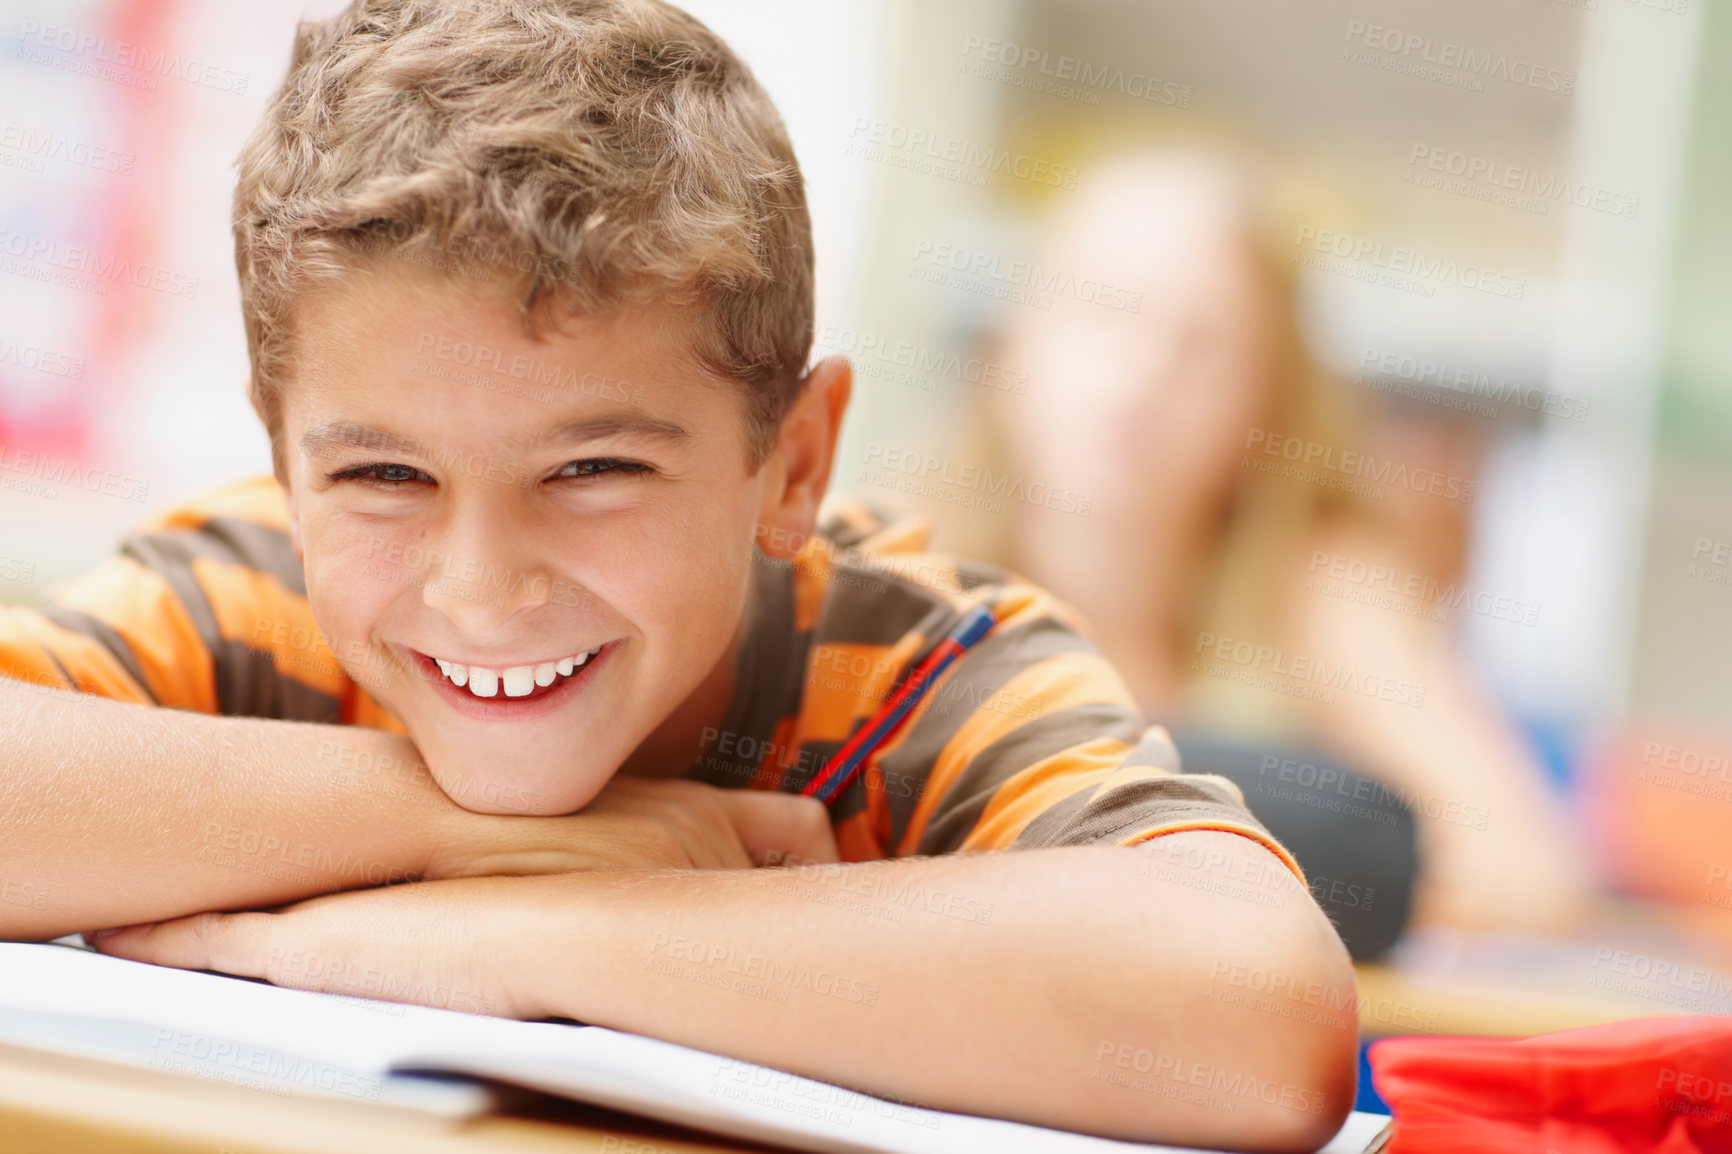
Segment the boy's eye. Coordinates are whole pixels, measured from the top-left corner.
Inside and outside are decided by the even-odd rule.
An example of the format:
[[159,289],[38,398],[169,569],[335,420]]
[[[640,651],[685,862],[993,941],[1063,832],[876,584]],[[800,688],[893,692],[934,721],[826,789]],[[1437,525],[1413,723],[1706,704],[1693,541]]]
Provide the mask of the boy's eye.
[[410,466],[398,463],[378,462],[353,467],[328,475],[331,481],[356,481],[382,488],[396,488],[402,485],[419,481],[432,481],[428,475]]
[[570,461],[554,474],[554,478],[585,478],[596,477],[606,474],[614,474],[623,476],[644,474],[651,471],[650,467],[639,462],[610,458],[594,458]]

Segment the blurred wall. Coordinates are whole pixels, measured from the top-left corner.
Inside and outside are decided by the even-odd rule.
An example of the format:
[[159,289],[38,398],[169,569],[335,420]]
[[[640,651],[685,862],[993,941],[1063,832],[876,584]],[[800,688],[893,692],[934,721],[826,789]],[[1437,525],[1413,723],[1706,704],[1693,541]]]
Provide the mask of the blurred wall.
[[1732,727],[1732,440],[1732,160],[1732,52],[1732,7],[1722,3],[1703,8],[1700,56],[1713,64],[1696,70],[1691,128],[1670,283],[1654,476],[1644,554],[1632,707],[1643,714],[1682,723]]

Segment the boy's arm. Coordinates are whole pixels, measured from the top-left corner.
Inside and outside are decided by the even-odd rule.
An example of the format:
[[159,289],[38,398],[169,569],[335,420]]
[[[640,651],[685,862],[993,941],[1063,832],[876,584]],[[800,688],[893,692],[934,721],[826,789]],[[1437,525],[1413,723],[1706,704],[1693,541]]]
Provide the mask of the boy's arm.
[[[432,783],[407,739],[382,732],[209,715],[111,701],[0,678],[0,922],[0,937],[38,938],[208,909],[274,905],[323,892],[423,875],[436,837],[457,835],[458,808]],[[351,764],[360,757],[375,773],[349,779],[332,756],[332,733],[339,733]]]
[[[1352,970],[1338,938],[1310,896],[1266,850],[1244,837],[1193,831],[1158,839],[1145,851],[1095,846],[700,877],[588,878],[576,903],[561,899],[554,879],[530,908],[530,939],[547,947],[526,953],[520,981],[533,998],[528,1010],[630,1029],[911,1102],[1145,1140],[1270,1149],[1312,1149],[1334,1134],[1352,1103],[1357,1021]],[[1291,996],[1266,999],[1298,1014],[1258,1013],[1245,974],[1282,977]],[[1243,887],[1246,872],[1287,879],[1285,887]],[[547,960],[584,955],[592,956],[569,968]],[[1250,888],[1242,898],[1214,890]]]
[[[558,1015],[655,1036],[907,1102],[1130,1138],[1272,1150],[1312,1150],[1334,1132],[1352,1104],[1357,1020],[1352,969],[1335,933],[1306,890],[1271,852],[1246,837],[1214,830],[1162,835],[1141,847],[1085,846],[791,869],[705,872],[613,871],[530,878],[482,878],[335,895],[272,914],[210,915],[116,933],[97,942],[103,951],[172,965],[214,968],[290,985],[402,1000],[427,1000],[415,991],[464,990],[462,1008],[527,1017]],[[716,1085],[775,1093],[719,1057]],[[858,1100],[814,1101],[790,1095],[789,1103],[850,1112]]]
[[328,892],[412,879],[600,868],[742,866],[775,850],[835,858],[827,821],[817,803],[771,794],[731,794],[690,783],[616,780],[581,814],[561,818],[471,813],[442,792],[407,738],[366,728],[203,715],[60,691],[0,677],[0,937],[33,939],[181,916],[203,910],[269,907]]

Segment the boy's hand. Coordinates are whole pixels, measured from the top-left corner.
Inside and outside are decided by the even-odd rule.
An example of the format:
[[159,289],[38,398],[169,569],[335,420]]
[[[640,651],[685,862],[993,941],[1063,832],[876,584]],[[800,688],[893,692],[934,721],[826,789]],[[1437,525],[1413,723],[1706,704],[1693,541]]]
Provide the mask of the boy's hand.
[[641,779],[617,774],[582,812],[558,817],[459,815],[455,836],[441,838],[425,873],[427,879],[559,873],[596,869],[740,869],[786,859],[831,863],[840,860],[827,809],[815,799],[761,790],[728,790],[686,780]]
[[100,953],[154,964],[260,978],[281,986],[507,1017],[540,1017],[552,1012],[526,1002],[520,969],[526,960],[545,957],[528,938],[527,893],[565,879],[479,878],[398,885],[326,895],[270,911],[198,914],[167,921],[86,933],[87,941]]

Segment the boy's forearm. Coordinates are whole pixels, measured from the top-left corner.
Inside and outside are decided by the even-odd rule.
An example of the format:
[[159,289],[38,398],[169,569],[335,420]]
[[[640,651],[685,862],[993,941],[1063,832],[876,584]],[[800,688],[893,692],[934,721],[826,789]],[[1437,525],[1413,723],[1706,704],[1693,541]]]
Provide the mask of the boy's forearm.
[[[647,1034],[909,1102],[1134,1138],[1274,1149],[1311,1149],[1332,1134],[1352,1102],[1356,1020],[1351,966],[1321,911],[1266,850],[1234,834],[1207,832],[1167,835],[1160,854],[1112,847],[1034,851],[823,868],[685,873],[595,873],[543,879],[516,932],[537,946],[518,950],[514,985],[529,989],[532,1009]],[[1250,862],[1260,882],[1242,894],[1222,896],[1219,871],[1185,872],[1185,853]],[[1261,1012],[1244,997],[1251,972],[1278,976],[1300,1013]]]
[[408,740],[387,733],[343,727],[217,717],[43,690],[0,680],[0,936],[35,939],[210,910],[269,906],[324,892],[419,875],[439,826],[460,812],[428,776]]

